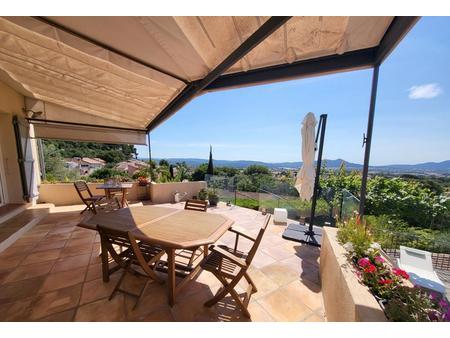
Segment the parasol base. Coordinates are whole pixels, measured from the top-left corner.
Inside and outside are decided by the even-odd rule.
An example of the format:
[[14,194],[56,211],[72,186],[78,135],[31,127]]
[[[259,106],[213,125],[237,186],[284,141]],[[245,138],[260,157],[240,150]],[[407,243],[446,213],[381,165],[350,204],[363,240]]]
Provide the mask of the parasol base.
[[312,232],[309,231],[309,225],[293,223],[289,224],[283,233],[282,237],[285,239],[319,247],[321,246],[322,232],[322,227],[313,226]]

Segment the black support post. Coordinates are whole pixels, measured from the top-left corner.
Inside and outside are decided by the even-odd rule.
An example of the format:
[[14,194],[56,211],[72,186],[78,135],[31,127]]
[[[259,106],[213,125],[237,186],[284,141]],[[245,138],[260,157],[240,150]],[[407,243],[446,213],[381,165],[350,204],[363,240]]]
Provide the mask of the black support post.
[[361,187],[360,196],[359,213],[360,217],[364,217],[365,207],[366,195],[369,166],[370,156],[372,137],[374,118],[376,101],[378,82],[379,72],[379,65],[376,65],[373,70],[371,94],[369,112],[367,129],[367,133],[363,141],[365,145],[364,163],[363,167]]
[[297,223],[289,224],[281,236],[286,239],[311,245],[316,246],[321,246],[322,228],[320,227],[314,227],[314,223],[316,206],[320,191],[320,176],[322,161],[323,150],[325,135],[327,116],[326,114],[321,114],[319,122],[315,141],[316,145],[319,140],[318,156],[316,166],[316,172],[313,193],[310,217],[305,219],[304,224]]
[[[314,236],[314,231],[313,229],[315,214],[317,200],[320,190],[320,176],[323,150],[325,133],[327,118],[327,114],[321,114],[318,129],[318,136],[320,130],[320,137],[318,153],[318,157],[317,161],[314,187],[312,200],[311,213],[309,223],[308,235]],[[317,143],[317,137],[316,139],[316,145]]]

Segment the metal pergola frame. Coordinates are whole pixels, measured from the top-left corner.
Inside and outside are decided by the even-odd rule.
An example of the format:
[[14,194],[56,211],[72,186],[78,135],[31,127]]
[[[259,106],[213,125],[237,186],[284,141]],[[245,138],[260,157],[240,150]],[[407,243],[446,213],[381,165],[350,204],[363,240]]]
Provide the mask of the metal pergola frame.
[[[367,131],[364,138],[365,150],[359,211],[361,216],[364,216],[365,195],[366,191],[376,99],[379,69],[380,65],[420,18],[413,16],[396,16],[393,20],[380,42],[376,47],[322,57],[299,61],[289,64],[266,67],[248,71],[229,74],[224,74],[227,70],[279,28],[287,22],[291,17],[287,16],[276,16],[270,18],[223,61],[202,79],[190,82],[160,68],[145,62],[57,23],[46,17],[34,17],[37,19],[93,44],[118,54],[142,65],[160,72],[183,82],[187,85],[161,112],[146,128],[148,134],[193,99],[206,92],[261,84],[323,75],[354,70],[373,68],[371,95]],[[149,154],[151,153],[149,137]]]

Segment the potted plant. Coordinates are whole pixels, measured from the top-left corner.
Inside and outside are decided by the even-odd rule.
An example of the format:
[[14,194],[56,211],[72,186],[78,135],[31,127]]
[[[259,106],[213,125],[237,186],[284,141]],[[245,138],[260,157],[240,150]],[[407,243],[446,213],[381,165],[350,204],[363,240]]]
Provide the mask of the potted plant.
[[147,186],[149,182],[148,178],[143,176],[139,176],[141,177],[138,177],[138,185],[141,186]]
[[208,194],[207,190],[203,188],[203,189],[200,190],[198,194],[198,198],[199,200],[203,200],[203,201],[207,200],[208,196]]
[[208,193],[208,198],[210,206],[217,206],[217,205],[219,201],[219,197],[215,190],[210,190]]

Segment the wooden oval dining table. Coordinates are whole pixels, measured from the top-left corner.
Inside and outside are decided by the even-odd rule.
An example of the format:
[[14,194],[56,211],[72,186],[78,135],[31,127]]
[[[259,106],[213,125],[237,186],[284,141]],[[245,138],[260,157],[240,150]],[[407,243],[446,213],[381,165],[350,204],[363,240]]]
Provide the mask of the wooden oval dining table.
[[[97,231],[97,224],[114,229],[130,231],[136,239],[151,244],[160,246],[166,251],[167,259],[163,269],[167,274],[168,303],[173,306],[175,302],[175,296],[187,282],[193,278],[200,270],[199,263],[194,267],[176,264],[175,259],[176,250],[192,248],[203,247],[205,258],[208,253],[208,246],[216,242],[235,222],[223,215],[209,212],[203,212],[148,205],[131,207],[93,215],[81,221],[78,226]],[[103,280],[108,283],[110,273],[118,269],[110,269],[108,262],[108,253],[103,242],[101,248]],[[176,286],[176,272],[180,272],[184,278]]]

